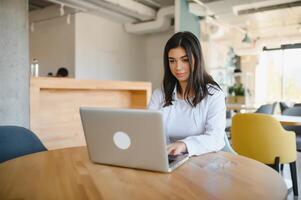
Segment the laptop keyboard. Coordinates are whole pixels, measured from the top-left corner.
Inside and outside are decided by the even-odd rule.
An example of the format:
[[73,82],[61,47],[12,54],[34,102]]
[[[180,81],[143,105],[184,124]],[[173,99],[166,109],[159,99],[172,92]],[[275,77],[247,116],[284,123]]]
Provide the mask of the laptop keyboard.
[[170,163],[174,162],[179,155],[168,155],[168,159],[169,163]]
[[183,158],[187,156],[187,154],[181,154],[177,155],[168,155],[168,159],[169,163],[170,164],[176,161],[182,160]]

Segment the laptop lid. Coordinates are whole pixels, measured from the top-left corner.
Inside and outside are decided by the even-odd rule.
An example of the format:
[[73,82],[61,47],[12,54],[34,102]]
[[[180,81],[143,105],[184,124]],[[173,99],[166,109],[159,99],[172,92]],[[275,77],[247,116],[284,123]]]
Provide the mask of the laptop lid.
[[103,108],[81,107],[80,112],[82,123],[87,144],[90,158],[92,162],[127,167],[166,172],[170,171],[169,168],[166,146],[166,141],[163,124],[162,114],[158,111],[131,109],[113,109]]

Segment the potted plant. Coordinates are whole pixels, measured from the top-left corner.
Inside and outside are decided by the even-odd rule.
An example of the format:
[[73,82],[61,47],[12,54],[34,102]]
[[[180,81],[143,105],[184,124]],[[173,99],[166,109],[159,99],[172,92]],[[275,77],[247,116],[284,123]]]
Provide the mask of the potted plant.
[[235,103],[244,104],[245,102],[245,90],[242,84],[240,83],[238,84],[234,84],[234,85],[229,87],[228,90],[229,95],[227,100],[229,104],[230,103]]

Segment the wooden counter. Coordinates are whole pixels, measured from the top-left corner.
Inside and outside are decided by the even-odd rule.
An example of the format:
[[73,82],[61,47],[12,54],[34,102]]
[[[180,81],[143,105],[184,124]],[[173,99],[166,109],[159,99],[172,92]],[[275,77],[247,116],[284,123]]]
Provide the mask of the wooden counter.
[[79,114],[79,107],[84,106],[106,107],[117,108],[146,108],[150,98],[151,92],[151,83],[147,82],[106,81],[104,80],[79,80],[68,78],[43,78],[32,78],[30,82],[30,129],[35,133],[36,133],[48,149],[54,149],[68,147],[85,145],[85,141]]

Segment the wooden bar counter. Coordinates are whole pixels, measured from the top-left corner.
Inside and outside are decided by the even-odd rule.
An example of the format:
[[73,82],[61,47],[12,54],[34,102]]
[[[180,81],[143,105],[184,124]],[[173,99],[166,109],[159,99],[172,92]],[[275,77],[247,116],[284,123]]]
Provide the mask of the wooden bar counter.
[[52,78],[40,77],[38,78],[32,78],[30,82],[30,129],[35,133],[36,133],[48,149],[55,149],[68,147],[85,145],[85,141],[79,114],[79,108],[82,106],[88,106],[116,108],[146,108],[151,94],[151,83],[147,82],[108,81],[104,80],[78,80],[70,78]]

